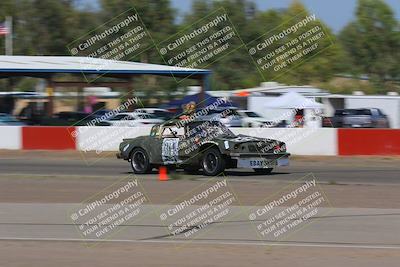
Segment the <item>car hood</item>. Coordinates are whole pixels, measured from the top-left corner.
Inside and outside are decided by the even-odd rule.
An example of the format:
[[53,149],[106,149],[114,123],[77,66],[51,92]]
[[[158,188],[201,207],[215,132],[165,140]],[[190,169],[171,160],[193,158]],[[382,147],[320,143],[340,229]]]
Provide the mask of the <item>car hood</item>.
[[263,123],[268,122],[268,120],[263,118],[253,118],[247,117],[246,120],[248,121],[261,122],[265,122]]
[[243,143],[252,142],[261,142],[259,141],[268,142],[279,142],[276,140],[272,139],[262,138],[250,136],[240,134],[233,137],[219,137],[217,138],[223,141],[228,141],[239,144]]

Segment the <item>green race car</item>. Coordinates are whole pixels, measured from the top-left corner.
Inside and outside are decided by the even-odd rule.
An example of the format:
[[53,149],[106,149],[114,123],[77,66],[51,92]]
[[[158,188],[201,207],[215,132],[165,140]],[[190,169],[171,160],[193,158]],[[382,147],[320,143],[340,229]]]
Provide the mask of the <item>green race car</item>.
[[289,158],[290,154],[286,152],[286,146],[283,142],[270,139],[266,139],[243,135],[235,135],[225,126],[217,121],[195,121],[184,123],[182,121],[176,120],[153,126],[149,136],[142,136],[130,139],[124,139],[119,148],[118,158],[126,160],[130,162],[134,173],[141,174],[149,173],[152,169],[161,166],[165,166],[177,168],[183,168],[186,172],[194,173],[202,169],[204,175],[213,176],[220,174],[226,169],[231,168],[252,168],[258,173],[269,174],[275,166],[285,166],[289,164]]

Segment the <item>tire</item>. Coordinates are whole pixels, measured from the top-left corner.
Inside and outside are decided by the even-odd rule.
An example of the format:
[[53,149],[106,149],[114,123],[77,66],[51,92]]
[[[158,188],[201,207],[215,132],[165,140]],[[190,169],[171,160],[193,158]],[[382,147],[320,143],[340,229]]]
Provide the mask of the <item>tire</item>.
[[252,123],[249,123],[248,126],[250,128],[252,128]]
[[132,151],[131,156],[131,165],[132,169],[135,174],[145,174],[150,172],[152,168],[151,166],[149,157],[147,153],[144,149],[140,148],[136,148]]
[[258,174],[262,174],[266,175],[271,173],[273,169],[274,168],[262,168],[258,169],[252,169]]
[[215,176],[219,174],[225,170],[225,160],[220,152],[217,148],[211,148],[207,150],[203,153],[203,154],[201,162],[203,171],[203,174],[207,176]]

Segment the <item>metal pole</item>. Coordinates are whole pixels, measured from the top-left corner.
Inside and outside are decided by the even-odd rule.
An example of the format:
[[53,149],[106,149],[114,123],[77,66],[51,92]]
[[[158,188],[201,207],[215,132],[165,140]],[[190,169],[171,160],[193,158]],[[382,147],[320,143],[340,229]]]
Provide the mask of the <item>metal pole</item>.
[[210,88],[210,75],[208,74],[206,74],[202,76],[200,81],[201,85],[201,90],[199,96],[199,101],[198,106],[199,108],[203,108],[206,107],[205,100],[206,102],[206,90],[207,92]]
[[48,101],[47,106],[47,110],[46,112],[48,117],[50,117],[53,115],[54,107],[54,84],[51,76],[47,80],[47,86],[46,90],[47,90]]
[[8,31],[8,34],[6,34],[5,41],[5,51],[6,55],[10,56],[13,55],[13,31],[12,18],[11,16],[7,16],[6,18],[5,25]]
[[78,86],[77,89],[77,105],[76,110],[79,112],[83,112],[84,110],[84,99],[83,86]]
[[[130,78],[128,82],[129,84],[128,90],[129,90],[127,94],[127,101],[130,100],[132,100],[134,97],[133,90],[134,92],[134,85],[135,79],[134,81],[134,76],[130,77]],[[131,104],[131,105],[128,106],[128,110],[129,112],[133,112],[136,107],[136,104],[135,106]]]

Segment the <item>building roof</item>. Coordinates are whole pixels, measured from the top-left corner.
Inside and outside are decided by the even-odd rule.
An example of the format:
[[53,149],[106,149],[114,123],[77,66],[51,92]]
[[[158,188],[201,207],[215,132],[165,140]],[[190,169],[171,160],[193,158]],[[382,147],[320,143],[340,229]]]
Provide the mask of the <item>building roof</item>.
[[246,92],[250,94],[256,93],[253,95],[263,95],[267,94],[276,95],[284,94],[290,92],[296,92],[305,95],[313,94],[322,95],[328,94],[328,92],[322,89],[311,86],[286,85],[275,82],[262,82],[259,87],[243,89],[234,90],[234,94],[238,95],[240,93],[244,93]]
[[65,56],[0,56],[0,76],[4,77],[19,76],[44,76],[59,73],[75,73],[92,74],[113,76],[114,75],[128,76],[136,74],[150,74],[186,77],[190,75],[202,75],[209,74],[210,70],[198,69],[182,68],[171,66],[133,62],[109,60],[96,58]]
[[400,100],[400,96],[392,95],[353,95],[335,94],[327,94],[329,95],[321,96],[316,96],[314,97],[325,98],[330,98],[349,99],[389,99]]

